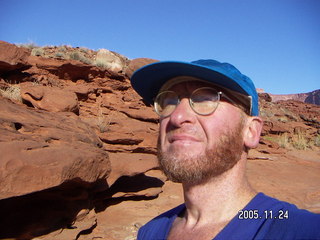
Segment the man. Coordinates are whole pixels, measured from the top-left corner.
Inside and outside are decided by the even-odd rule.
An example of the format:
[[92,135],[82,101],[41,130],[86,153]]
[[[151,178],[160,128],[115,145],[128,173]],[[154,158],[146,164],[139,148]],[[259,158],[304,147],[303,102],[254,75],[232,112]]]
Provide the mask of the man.
[[160,166],[170,180],[182,183],[184,194],[185,203],[155,218],[140,229],[138,235],[138,240],[145,239],[195,239],[199,240],[216,239],[320,239],[320,215],[298,209],[294,205],[274,199],[252,189],[246,178],[245,172],[248,151],[258,145],[260,135],[263,123],[259,117],[258,102],[258,96],[253,82],[232,65],[212,60],[199,60],[191,63],[181,62],[157,62],[138,69],[133,75],[131,79],[132,86],[143,98],[147,102],[154,105],[155,110],[160,118],[160,129],[158,141],[158,157]]

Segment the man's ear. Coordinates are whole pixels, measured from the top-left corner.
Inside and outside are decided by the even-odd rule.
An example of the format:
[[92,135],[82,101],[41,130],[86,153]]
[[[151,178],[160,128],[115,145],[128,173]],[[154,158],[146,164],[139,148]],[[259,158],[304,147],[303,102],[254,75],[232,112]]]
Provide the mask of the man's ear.
[[257,147],[257,146],[259,143],[261,131],[262,131],[263,123],[262,119],[259,117],[254,116],[252,117],[248,117],[246,126],[244,130],[244,142],[245,146],[249,148],[249,149]]

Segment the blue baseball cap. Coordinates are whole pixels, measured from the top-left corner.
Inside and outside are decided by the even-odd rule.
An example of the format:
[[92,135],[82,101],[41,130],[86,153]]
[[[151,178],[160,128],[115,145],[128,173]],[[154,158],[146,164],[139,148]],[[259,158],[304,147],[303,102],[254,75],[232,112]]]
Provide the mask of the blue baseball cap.
[[132,86],[136,91],[147,103],[152,104],[154,99],[163,85],[170,79],[180,76],[188,76],[198,78],[205,81],[222,87],[223,88],[251,97],[251,107],[250,112],[252,116],[259,116],[258,95],[255,86],[250,78],[242,74],[239,70],[229,63],[223,63],[210,59],[207,60],[199,60],[190,62],[168,61],[156,62],[142,67],[134,72],[131,78],[131,82]]

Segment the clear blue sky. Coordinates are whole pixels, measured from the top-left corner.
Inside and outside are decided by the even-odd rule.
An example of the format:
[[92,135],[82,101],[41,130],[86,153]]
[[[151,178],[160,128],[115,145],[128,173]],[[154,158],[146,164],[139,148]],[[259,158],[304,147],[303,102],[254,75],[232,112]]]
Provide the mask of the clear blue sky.
[[275,94],[283,94],[309,92],[320,88],[320,0],[49,0],[0,0],[0,39],[12,43],[27,43],[32,42],[40,46],[49,45],[62,45],[67,44],[76,47],[85,47],[96,50],[104,48],[120,53],[131,59],[141,57],[146,57],[161,60],[177,60],[188,61],[211,58],[224,62],[232,63],[255,82],[256,87]]

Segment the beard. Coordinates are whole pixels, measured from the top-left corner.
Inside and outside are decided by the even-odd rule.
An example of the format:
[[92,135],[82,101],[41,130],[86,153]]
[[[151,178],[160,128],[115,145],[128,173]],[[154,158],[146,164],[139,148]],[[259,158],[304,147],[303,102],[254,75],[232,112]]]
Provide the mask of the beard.
[[196,156],[191,156],[186,152],[167,151],[165,152],[161,150],[160,137],[158,139],[158,160],[160,167],[166,176],[173,182],[196,184],[203,183],[212,178],[219,176],[233,167],[240,159],[243,151],[246,151],[244,145],[242,135],[243,137],[243,121],[240,122],[233,130],[225,131],[213,146],[200,155]]

